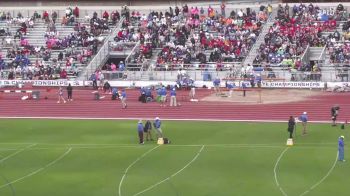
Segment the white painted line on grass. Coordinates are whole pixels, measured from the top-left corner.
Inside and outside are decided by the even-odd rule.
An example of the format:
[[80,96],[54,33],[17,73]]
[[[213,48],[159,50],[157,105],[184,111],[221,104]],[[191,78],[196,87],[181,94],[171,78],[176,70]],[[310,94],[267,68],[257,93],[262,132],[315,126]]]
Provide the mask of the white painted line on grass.
[[134,165],[148,154],[151,153],[151,152],[159,147],[159,145],[149,150],[136,159],[136,160],[129,165],[124,172],[124,174],[121,179],[119,184],[118,191],[118,195],[120,196],[122,195],[121,190],[122,185],[124,180],[125,179],[129,169]]
[[71,152],[72,148],[69,148],[68,150],[56,159],[53,161],[49,163],[43,167],[40,168],[22,177],[5,184],[1,185],[0,184],[0,189],[1,189],[7,186],[23,180],[36,174],[40,172],[48,167],[49,167],[55,164],[62,159],[68,154]]
[[22,152],[27,149],[36,145],[37,144],[33,144],[29,145],[23,148],[18,150],[15,152],[5,157],[0,160],[0,164],[7,160],[8,159]]
[[195,161],[199,156],[203,150],[204,149],[204,145],[203,145],[198,152],[194,158],[182,168],[175,173],[163,180],[143,190],[133,195],[135,196],[139,195],[152,189],[168,180],[169,180],[174,177],[185,169]]
[[335,161],[334,162],[332,166],[325,176],[318,182],[315,184],[309,189],[300,195],[300,196],[304,196],[305,195],[314,189],[320,184],[331,174],[335,167],[338,160],[339,153],[337,152]]
[[[133,120],[146,119],[150,119],[150,116],[146,117],[128,118],[111,118],[91,117],[68,117],[70,116],[64,117],[47,117],[27,116],[0,116],[0,119],[42,119],[63,120]],[[184,119],[178,118],[162,118],[162,120],[171,121],[194,121],[221,122],[252,122],[273,123],[284,123],[287,121],[283,120],[269,120],[255,119],[257,120],[245,119],[238,120],[232,119],[198,119],[194,118],[192,119],[188,118]],[[329,121],[307,121],[310,123],[331,123],[331,121],[327,120]],[[343,122],[337,122],[340,123],[345,123]]]
[[288,147],[284,149],[278,158],[275,164],[274,169],[274,176],[276,185],[284,196],[288,196],[287,194],[282,188],[279,183],[277,175],[277,171],[278,165],[285,152],[290,148]]

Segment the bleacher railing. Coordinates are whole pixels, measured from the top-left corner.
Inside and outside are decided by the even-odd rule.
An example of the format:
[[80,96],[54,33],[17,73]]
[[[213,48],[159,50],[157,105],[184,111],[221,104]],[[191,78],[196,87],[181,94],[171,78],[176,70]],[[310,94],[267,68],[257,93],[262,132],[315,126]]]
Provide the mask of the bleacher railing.
[[[333,82],[348,81],[348,71],[340,73],[335,71],[321,72],[299,71],[281,70],[276,71],[263,71],[259,72],[264,80],[274,81],[278,82],[279,81],[324,81]],[[173,71],[153,71],[151,76],[148,78],[143,78],[140,71],[136,71],[103,71],[106,80],[119,80],[136,81],[145,79],[148,81],[177,81],[179,73],[178,69]],[[229,78],[233,80],[245,80],[241,74],[236,74],[238,70],[227,71],[207,70],[186,70],[186,76],[196,81],[211,81],[218,77],[222,79],[225,78]]]
[[109,45],[110,41],[112,41],[117,34],[119,29],[121,28],[124,20],[122,17],[116,27],[112,29],[112,32],[108,35],[110,36],[106,37],[102,46],[99,50],[98,52],[93,58],[88,65],[80,74],[78,78],[79,79],[81,80],[88,79],[92,73],[94,73],[96,69],[100,66],[107,60],[109,53]]

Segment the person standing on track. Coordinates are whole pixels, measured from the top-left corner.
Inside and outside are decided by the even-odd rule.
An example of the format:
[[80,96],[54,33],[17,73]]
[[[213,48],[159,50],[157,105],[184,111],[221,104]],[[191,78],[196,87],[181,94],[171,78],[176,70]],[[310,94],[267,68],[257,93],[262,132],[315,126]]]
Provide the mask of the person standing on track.
[[56,103],[60,103],[61,99],[63,102],[64,103],[66,103],[66,101],[63,96],[63,91],[62,87],[59,87],[58,94],[58,102]]
[[303,129],[302,135],[308,134],[306,133],[307,131],[307,125],[308,119],[307,112],[303,112],[303,113],[299,118],[299,119],[302,123]]
[[163,86],[160,91],[161,100],[160,98],[161,102],[161,106],[165,107],[166,105],[166,101],[167,91],[165,87]]
[[73,89],[70,83],[69,82],[67,89],[68,99],[67,100],[69,101],[73,101],[72,97],[72,93]]
[[142,145],[144,144],[143,138],[143,134],[144,128],[142,122],[142,120],[139,120],[138,125],[138,129],[137,127],[138,130],[139,144],[143,144]]
[[234,87],[234,83],[232,82],[231,84],[231,82],[227,84],[227,87],[229,91],[229,93],[228,97],[232,97]]
[[176,91],[175,87],[173,87],[170,92],[170,105],[171,107],[174,106],[176,107],[177,106],[176,95]]
[[290,135],[289,138],[293,138],[293,133],[295,126],[295,120],[293,116],[290,116],[288,123],[288,131]]
[[122,109],[126,109],[127,107],[126,99],[127,97],[125,89],[123,89],[121,93],[121,99],[122,105]]
[[332,126],[336,126],[336,121],[338,114],[339,109],[340,109],[338,105],[336,105],[332,107],[331,110],[332,125]]
[[220,84],[221,82],[219,78],[217,77],[213,82],[215,92],[216,96],[219,96],[221,92],[220,91]]
[[345,162],[344,155],[344,144],[345,146],[344,141],[344,136],[340,136],[338,140],[338,160],[341,161]]

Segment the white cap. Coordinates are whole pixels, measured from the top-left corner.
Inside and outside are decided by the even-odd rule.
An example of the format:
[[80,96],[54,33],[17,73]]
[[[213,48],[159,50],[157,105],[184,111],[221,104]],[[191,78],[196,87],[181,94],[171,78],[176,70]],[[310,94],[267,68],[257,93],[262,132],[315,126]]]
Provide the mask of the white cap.
[[340,138],[344,139],[345,138],[342,134],[340,137]]
[[159,117],[154,118],[157,120],[159,120]]
[[141,118],[138,122],[138,123],[142,123],[142,122]]
[[304,115],[308,114],[306,113],[308,112],[303,112]]

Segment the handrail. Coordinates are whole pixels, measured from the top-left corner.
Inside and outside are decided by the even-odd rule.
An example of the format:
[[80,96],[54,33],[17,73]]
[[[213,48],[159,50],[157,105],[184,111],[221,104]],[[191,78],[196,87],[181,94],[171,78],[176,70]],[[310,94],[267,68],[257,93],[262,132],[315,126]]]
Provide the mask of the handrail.
[[320,55],[319,59],[317,60],[321,61],[325,60],[326,50],[326,48],[328,47],[324,46]]
[[134,54],[134,53],[136,49],[136,48],[140,47],[140,41],[138,41],[133,48],[127,57],[126,56],[125,62],[126,68],[129,63],[129,60],[132,54]]
[[308,44],[303,53],[301,57],[301,61],[304,63],[307,63],[309,55],[307,54],[309,54],[310,46],[310,45]]
[[108,34],[110,35],[106,37],[102,46],[98,52],[89,63],[88,65],[83,71],[78,78],[79,79],[81,80],[86,79],[100,66],[104,59],[108,56],[109,50],[109,41],[115,39],[113,38],[117,35],[117,31],[121,28],[123,23],[125,19],[122,17],[116,27],[112,29],[112,33]]

